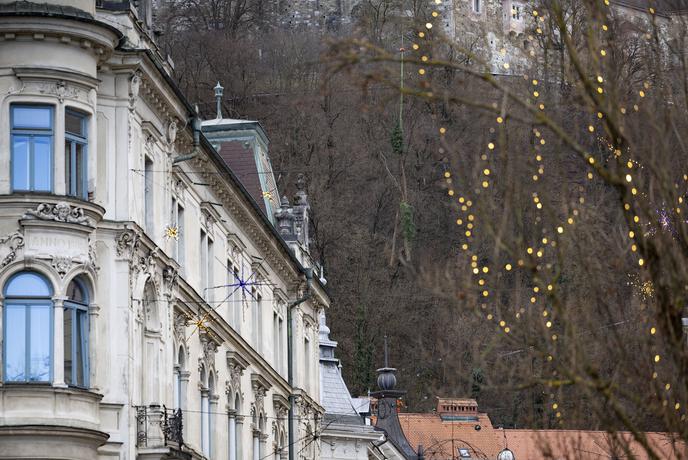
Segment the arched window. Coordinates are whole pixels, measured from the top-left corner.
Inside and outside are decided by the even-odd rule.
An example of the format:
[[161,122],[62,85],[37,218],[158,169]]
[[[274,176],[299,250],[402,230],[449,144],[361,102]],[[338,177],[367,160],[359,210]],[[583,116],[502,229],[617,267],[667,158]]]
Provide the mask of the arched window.
[[174,407],[178,409],[182,408],[183,395],[182,380],[182,373],[185,369],[185,355],[183,346],[179,346],[176,363],[174,370]]
[[215,386],[215,376],[213,372],[210,372],[208,380],[208,409],[206,412],[207,440],[207,452],[204,452],[209,459],[212,455],[212,453],[214,448],[213,441],[214,421],[213,412],[211,404],[216,391]]
[[88,387],[89,368],[88,351],[89,322],[88,313],[88,307],[89,301],[88,292],[83,281],[76,277],[69,285],[67,289],[67,298],[64,303],[63,329],[64,337],[64,374],[65,382],[69,385],[81,387]]
[[53,316],[52,287],[46,278],[36,272],[21,272],[11,277],[4,287],[5,302],[3,311],[4,337],[3,359],[4,365],[3,374],[5,382],[49,382],[52,377],[52,320]]
[[209,393],[207,385],[206,374],[205,368],[202,368],[200,373],[201,385],[201,409],[200,414],[201,440],[201,452],[207,457],[209,454],[210,441],[209,432]]

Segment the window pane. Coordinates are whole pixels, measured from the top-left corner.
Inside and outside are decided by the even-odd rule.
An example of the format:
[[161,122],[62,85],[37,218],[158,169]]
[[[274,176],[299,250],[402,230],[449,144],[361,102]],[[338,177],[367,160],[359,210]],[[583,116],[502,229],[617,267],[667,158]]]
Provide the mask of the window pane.
[[26,376],[25,372],[26,366],[26,339],[25,335],[26,329],[26,314],[24,305],[6,304],[5,345],[5,358],[4,381],[26,381]]
[[76,176],[75,180],[76,182],[76,186],[75,195],[82,198],[86,199],[86,180],[87,176],[86,163],[86,145],[79,143],[76,146],[76,160],[75,158],[76,168],[75,172]]
[[83,121],[84,117],[83,116],[66,110],[65,115],[65,131],[85,138],[84,125]]
[[65,382],[69,384],[73,383],[73,368],[74,366],[72,353],[73,333],[73,318],[74,308],[64,308],[63,326],[64,338],[63,345],[64,343],[64,374]]
[[13,116],[13,128],[28,128],[51,129],[52,108],[48,107],[15,107],[12,108]]
[[51,360],[50,349],[50,343],[51,333],[50,320],[51,306],[47,304],[45,305],[30,305],[30,322],[29,381],[49,381]]
[[51,191],[52,155],[52,136],[36,136],[34,139],[34,153],[32,169],[33,169],[34,181],[34,185],[32,189],[38,191]]
[[50,297],[52,294],[52,290],[50,286],[42,276],[32,272],[22,272],[12,278],[6,286],[5,291],[5,295],[8,297],[14,296],[33,297]]
[[83,304],[87,302],[87,300],[83,290],[79,283],[75,280],[70,282],[70,283],[67,289],[67,296],[71,302],[72,301]]
[[29,174],[29,138],[26,136],[12,135],[12,188],[15,190],[29,190],[30,185]]
[[75,310],[78,320],[76,331],[76,354],[75,358],[76,374],[76,384],[80,386],[86,386],[86,362],[88,354],[87,350],[88,328],[88,319],[87,312],[80,310]]

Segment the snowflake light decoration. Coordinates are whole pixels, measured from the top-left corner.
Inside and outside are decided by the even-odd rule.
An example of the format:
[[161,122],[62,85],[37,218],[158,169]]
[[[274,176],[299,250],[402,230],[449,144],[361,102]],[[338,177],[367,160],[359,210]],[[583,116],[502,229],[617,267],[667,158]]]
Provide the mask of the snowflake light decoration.
[[233,288],[223,300],[213,307],[190,322],[195,326],[190,336],[198,331],[209,332],[208,324],[211,319],[210,315],[226,302],[239,290],[242,295],[242,300],[250,298],[257,302],[257,286],[271,286],[272,283],[260,281],[257,277],[257,272],[253,271],[248,277],[244,277],[243,266],[240,274],[230,269],[229,272],[233,275],[234,279],[233,283],[206,288],[204,292],[211,289],[228,288]]

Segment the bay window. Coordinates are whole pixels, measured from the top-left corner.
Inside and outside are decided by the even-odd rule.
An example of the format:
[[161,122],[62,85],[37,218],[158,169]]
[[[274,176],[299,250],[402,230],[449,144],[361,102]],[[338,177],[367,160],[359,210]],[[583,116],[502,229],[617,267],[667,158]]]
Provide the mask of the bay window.
[[5,382],[50,382],[52,375],[52,323],[53,317],[52,288],[47,279],[37,273],[26,271],[13,275],[4,287],[4,319],[3,375]]
[[52,191],[53,148],[54,122],[53,107],[46,105],[22,105],[14,104],[10,106],[11,134],[11,182],[13,191],[41,191],[48,192]]
[[80,198],[84,200],[88,198],[87,175],[87,116],[71,110],[65,110],[65,162],[66,184],[66,194]]

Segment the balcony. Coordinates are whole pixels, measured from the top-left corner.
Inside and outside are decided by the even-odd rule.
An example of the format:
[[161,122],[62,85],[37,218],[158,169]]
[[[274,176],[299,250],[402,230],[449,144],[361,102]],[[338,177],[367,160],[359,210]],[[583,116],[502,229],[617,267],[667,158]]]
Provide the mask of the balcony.
[[108,435],[100,431],[99,403],[102,396],[86,390],[71,388],[58,388],[47,385],[33,384],[5,384],[0,387],[0,459],[52,458],[68,458],[77,460],[97,458],[97,448],[106,442]]
[[136,406],[137,445],[139,454],[137,459],[190,459],[191,455],[183,451],[183,414],[181,409],[168,409],[164,406],[152,405],[148,406]]

